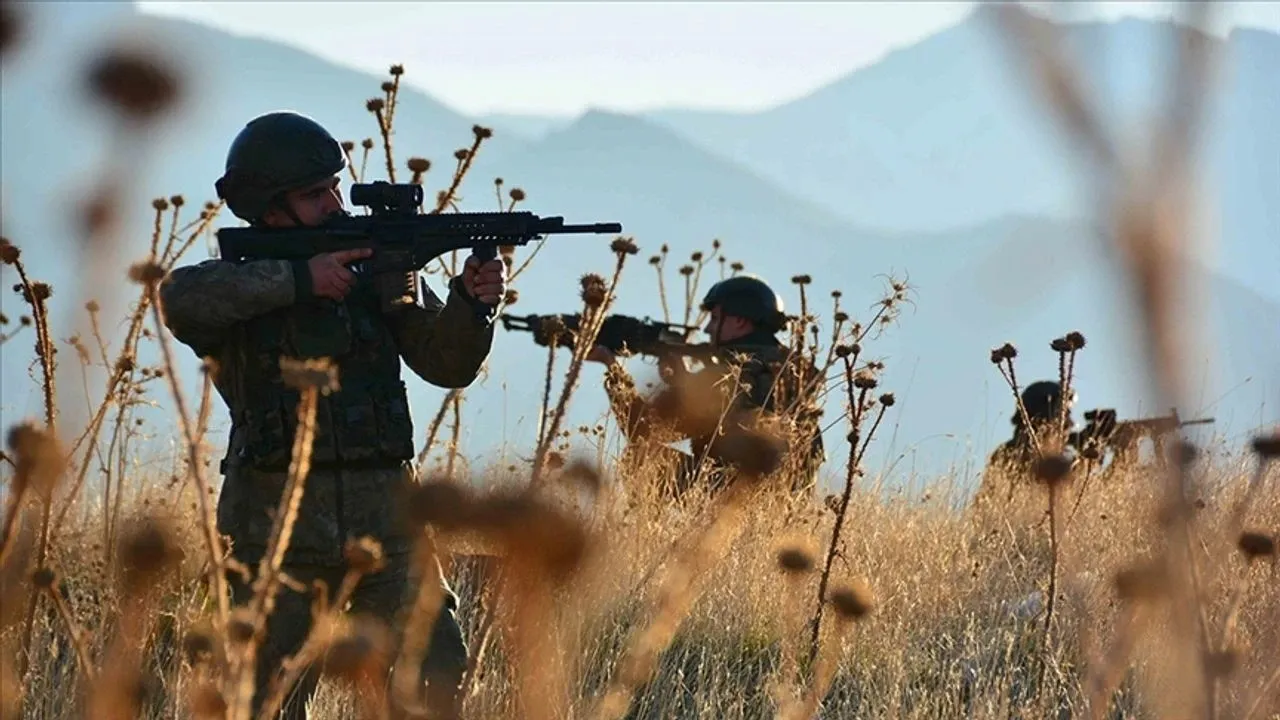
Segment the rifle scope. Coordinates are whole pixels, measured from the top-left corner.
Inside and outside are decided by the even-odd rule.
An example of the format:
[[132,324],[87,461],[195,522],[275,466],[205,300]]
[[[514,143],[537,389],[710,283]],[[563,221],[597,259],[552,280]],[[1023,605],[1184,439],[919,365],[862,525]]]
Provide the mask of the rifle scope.
[[412,212],[423,202],[423,190],[421,185],[406,183],[393,184],[385,181],[376,181],[371,183],[355,183],[350,186],[350,200],[353,205],[368,207],[376,213],[385,212],[395,212],[399,213]]

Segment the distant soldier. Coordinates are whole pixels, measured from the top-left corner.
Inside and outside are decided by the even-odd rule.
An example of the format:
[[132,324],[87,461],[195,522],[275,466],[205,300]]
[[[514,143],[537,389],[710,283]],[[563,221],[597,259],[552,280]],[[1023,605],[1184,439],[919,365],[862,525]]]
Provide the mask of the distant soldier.
[[[679,496],[695,484],[704,457],[709,465],[702,474],[702,483],[714,492],[723,486],[727,465],[722,440],[734,423],[745,426],[763,418],[783,425],[783,435],[791,437],[792,456],[800,461],[789,469],[795,494],[811,490],[824,455],[816,405],[812,399],[817,384],[806,363],[775,337],[787,324],[782,300],[766,282],[753,275],[739,275],[714,284],[705,295],[700,306],[709,316],[704,329],[722,362],[709,362],[698,372],[690,372],[681,358],[674,358],[664,370],[668,385],[652,402],[641,399],[633,379],[612,351],[597,345],[586,358],[606,365],[605,388],[623,433],[632,441],[689,439],[693,454],[678,453],[674,494]],[[667,456],[677,452],[663,447]],[[645,455],[656,449],[648,444]]]
[[[982,483],[975,505],[990,501],[1009,501],[1018,487],[1027,481],[1037,458],[1037,448],[1041,446],[1057,431],[1064,400],[1061,385],[1055,381],[1038,381],[1026,386],[1021,395],[1022,409],[1015,407],[1011,420],[1014,429],[1012,437],[993,452],[986,466]],[[1065,431],[1070,432],[1074,424],[1070,409],[1074,404],[1074,391],[1067,400]]]
[[[369,535],[381,544],[386,567],[363,578],[352,599],[352,613],[369,613],[394,628],[409,588],[414,531],[400,522],[401,495],[413,485],[414,434],[400,361],[422,379],[439,387],[462,388],[473,382],[489,352],[494,329],[476,310],[496,304],[504,292],[504,270],[500,259],[483,264],[472,256],[462,274],[450,280],[446,301],[441,301],[415,272],[405,280],[420,291],[417,302],[383,312],[370,277],[353,271],[368,249],[318,254],[308,261],[262,260],[240,264],[214,259],[174,270],[160,288],[165,320],[173,335],[198,355],[216,360],[215,387],[230,409],[232,424],[217,515],[219,531],[231,538],[234,558],[254,571],[263,556],[287,475],[300,393],[282,382],[280,359],[330,357],[338,367],[339,391],[320,397],[310,469],[285,561],[284,572],[307,588],[323,580],[332,600],[345,574],[344,546],[347,541]],[[234,138],[216,191],[237,217],[262,227],[316,226],[345,213],[339,182],[346,163],[340,144],[318,123],[294,112],[277,112],[255,118]],[[446,588],[445,606],[438,617],[422,671],[429,682],[425,700],[434,718],[457,718],[457,689],[466,666],[467,652],[455,612],[458,599]],[[265,699],[272,675],[302,644],[311,626],[311,596],[282,589],[258,657],[254,714]],[[318,681],[314,670],[306,675],[285,707],[284,717],[301,719]],[[244,604],[252,597],[253,587],[231,574],[233,603]]]

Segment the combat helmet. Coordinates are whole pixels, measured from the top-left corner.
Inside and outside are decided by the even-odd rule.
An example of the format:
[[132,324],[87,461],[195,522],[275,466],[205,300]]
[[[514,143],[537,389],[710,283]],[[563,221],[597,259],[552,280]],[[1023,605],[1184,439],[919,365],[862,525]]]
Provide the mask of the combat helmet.
[[751,274],[742,274],[719,281],[708,290],[701,302],[701,309],[708,312],[718,305],[724,313],[746,318],[768,332],[779,332],[785,325],[786,319],[783,300],[762,278]]
[[346,166],[346,159],[340,145],[325,128],[309,117],[290,111],[281,111],[261,115],[249,121],[234,139],[227,155],[224,175],[215,182],[215,189],[219,198],[225,200],[232,213],[244,220],[257,221],[281,193],[319,181],[341,172]]
[[[1022,404],[1032,422],[1052,420],[1057,418],[1063,404],[1063,397],[1061,385],[1055,381],[1038,381],[1032,383],[1025,388],[1021,395]],[[1074,390],[1067,399],[1068,411],[1074,402]],[[1021,413],[1015,413],[1015,422],[1021,425]]]

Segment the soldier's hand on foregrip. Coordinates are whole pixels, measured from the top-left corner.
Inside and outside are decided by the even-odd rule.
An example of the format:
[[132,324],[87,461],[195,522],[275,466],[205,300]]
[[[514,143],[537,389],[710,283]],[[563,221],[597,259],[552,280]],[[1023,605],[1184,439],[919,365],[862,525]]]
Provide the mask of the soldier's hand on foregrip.
[[505,295],[505,265],[501,259],[495,259],[484,261],[473,255],[468,258],[464,266],[463,277],[463,287],[474,298],[480,302],[495,307]]
[[344,299],[356,282],[357,278],[345,265],[370,256],[372,249],[354,249],[316,255],[308,263],[314,295],[340,301]]

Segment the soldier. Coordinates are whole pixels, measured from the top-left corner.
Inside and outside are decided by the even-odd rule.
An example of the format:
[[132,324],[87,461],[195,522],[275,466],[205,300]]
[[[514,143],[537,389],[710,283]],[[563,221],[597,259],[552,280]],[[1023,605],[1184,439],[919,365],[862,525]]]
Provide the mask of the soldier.
[[[785,413],[797,417],[798,437],[807,438],[808,451],[798,454],[802,461],[792,474],[792,490],[797,493],[809,490],[824,456],[821,435],[817,430],[817,411],[801,392],[812,378],[800,368],[806,367],[776,336],[787,324],[782,300],[766,282],[753,275],[740,275],[715,283],[704,296],[700,308],[709,315],[705,330],[713,347],[731,352],[720,354],[728,363],[711,363],[698,373],[689,373],[681,359],[674,359],[668,368],[669,395],[680,396],[678,403],[684,404],[671,428],[675,436],[689,437],[693,455],[679,453],[675,495],[681,495],[693,485],[704,456],[712,464],[705,481],[713,491],[722,486],[726,464],[718,440],[724,436],[724,426],[766,413],[776,418]],[[606,365],[605,388],[623,433],[632,441],[648,438],[661,422],[662,395],[654,404],[642,401],[632,379],[613,352],[596,345],[586,359]],[[717,388],[715,402],[708,402],[707,388]],[[730,362],[741,370],[732,378]]]
[[[320,398],[311,465],[285,561],[285,573],[309,588],[319,579],[335,594],[345,572],[344,545],[349,540],[369,535],[382,545],[385,567],[363,578],[352,599],[351,612],[371,614],[394,628],[412,581],[410,557],[415,535],[397,512],[399,497],[413,485],[414,434],[400,360],[422,379],[439,387],[462,388],[474,381],[490,350],[494,329],[478,310],[497,303],[505,291],[503,262],[469,258],[462,274],[451,279],[443,303],[415,272],[406,280],[420,292],[414,303],[383,313],[369,277],[359,273],[358,261],[370,254],[369,249],[318,254],[307,261],[263,260],[241,264],[214,259],[174,270],[160,288],[166,324],[176,339],[216,364],[215,385],[230,411],[232,421],[217,512],[219,531],[231,539],[233,558],[253,570],[261,560],[287,475],[299,394],[281,382],[280,358],[330,357],[337,364],[340,390]],[[265,227],[314,226],[346,213],[338,182],[347,164],[339,143],[313,119],[290,112],[275,112],[252,119],[233,140],[216,191],[238,218]],[[467,651],[456,615],[457,599],[445,584],[445,599],[422,670],[428,683],[425,700],[436,718],[458,717],[457,689],[466,665]],[[266,686],[283,659],[299,649],[311,625],[311,597],[284,588],[269,620],[256,671],[255,713],[265,698]],[[313,669],[294,692],[283,716],[301,719],[319,678]],[[232,573],[233,603],[244,604],[252,597],[252,587]]]
[[[975,505],[994,500],[999,496],[999,488],[1004,490],[1004,501],[1010,500],[1017,486],[1028,477],[1036,458],[1036,443],[1044,444],[1057,429],[1063,401],[1061,385],[1055,381],[1038,381],[1026,386],[1021,395],[1021,402],[1026,414],[1025,420],[1021,409],[1015,408],[1011,420],[1014,429],[1012,437],[997,448],[989,459]],[[1070,411],[1075,399],[1073,391],[1067,400],[1066,417],[1066,431],[1070,431],[1074,424]]]

